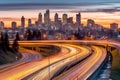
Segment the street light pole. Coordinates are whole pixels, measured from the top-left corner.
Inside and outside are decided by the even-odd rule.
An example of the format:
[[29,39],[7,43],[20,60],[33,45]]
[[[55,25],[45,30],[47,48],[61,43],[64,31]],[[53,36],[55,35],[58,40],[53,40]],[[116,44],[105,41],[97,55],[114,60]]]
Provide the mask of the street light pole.
[[49,55],[49,80],[50,80],[50,53]]
[[[76,63],[77,61],[77,53],[78,55],[77,51],[77,47],[76,50]],[[78,74],[77,76],[77,80],[78,80]]]
[[49,69],[49,80],[50,80],[50,52],[48,57]]
[[77,60],[77,47],[76,49],[76,62]]

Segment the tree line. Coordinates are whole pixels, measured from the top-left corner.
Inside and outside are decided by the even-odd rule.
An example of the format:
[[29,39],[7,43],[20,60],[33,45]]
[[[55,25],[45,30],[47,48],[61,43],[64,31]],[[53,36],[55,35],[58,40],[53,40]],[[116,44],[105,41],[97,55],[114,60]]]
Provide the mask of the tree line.
[[5,33],[1,33],[0,44],[0,49],[2,49],[4,51],[9,50],[7,51],[11,50],[15,50],[13,51],[18,52],[19,46],[18,41],[20,40],[18,31],[16,34],[16,36],[13,42],[12,47],[10,47],[9,38],[8,33],[6,31]]

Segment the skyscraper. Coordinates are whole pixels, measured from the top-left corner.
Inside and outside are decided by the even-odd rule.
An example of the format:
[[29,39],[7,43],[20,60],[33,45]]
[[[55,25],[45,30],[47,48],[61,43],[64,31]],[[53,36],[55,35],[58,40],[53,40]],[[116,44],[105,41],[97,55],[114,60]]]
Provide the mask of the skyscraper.
[[63,14],[63,25],[66,24],[67,24],[67,14]]
[[38,18],[38,23],[39,25],[42,24],[42,15],[43,14],[39,13]]
[[28,27],[32,25],[31,20],[32,19],[28,19]]
[[76,15],[76,22],[77,26],[80,26],[81,24],[81,14],[79,13],[77,14]]
[[11,24],[12,29],[15,30],[17,27],[17,23],[13,21]]
[[38,21],[35,21],[35,26],[38,27],[39,25]]
[[56,13],[54,17],[54,22],[57,23],[59,18],[58,15],[58,13]]
[[72,25],[73,21],[73,17],[69,17],[67,20],[67,23],[71,23]]
[[0,29],[1,31],[4,27],[4,22],[2,20],[0,23]]
[[87,22],[87,27],[94,27],[95,25],[95,24],[94,20],[90,19],[88,19]]
[[110,25],[110,29],[113,30],[117,30],[118,28],[118,24],[116,23],[111,23]]
[[23,15],[21,18],[21,27],[25,27],[25,19]]
[[49,9],[47,9],[45,14],[44,15],[44,23],[48,25],[50,24],[50,14]]

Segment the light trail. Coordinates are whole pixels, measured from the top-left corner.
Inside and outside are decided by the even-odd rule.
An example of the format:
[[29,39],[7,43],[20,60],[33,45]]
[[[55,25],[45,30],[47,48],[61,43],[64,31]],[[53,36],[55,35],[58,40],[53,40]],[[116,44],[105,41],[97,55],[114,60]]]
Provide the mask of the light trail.
[[85,60],[79,64],[78,64],[70,69],[66,71],[60,75],[54,78],[53,80],[86,80],[89,76],[93,74],[95,70],[99,67],[106,57],[107,53],[106,52],[103,48],[95,47],[96,46],[93,47],[95,51],[93,55],[89,57]]
[[[28,75],[29,75],[39,70],[44,68],[44,67],[48,66],[49,62],[48,64],[48,58],[45,58],[40,60],[34,61],[33,61],[29,63],[22,65],[10,70],[0,73],[0,79],[3,80],[19,80],[27,76]],[[60,54],[53,56],[49,57],[51,58],[51,64],[52,64],[63,59],[68,57],[74,55],[74,54],[76,51],[77,50],[71,47],[68,47],[70,46],[63,44],[65,45],[60,45],[61,47],[65,47],[71,51],[69,53],[65,53],[61,52]]]
[[[3,72],[5,73],[0,73],[0,79],[3,80],[19,80],[39,70],[44,70],[42,69],[48,66],[48,61],[47,63],[48,59],[46,57],[45,59],[34,61],[31,62],[20,66],[15,68],[8,71]],[[73,53],[71,53],[72,50],[70,49],[69,44],[79,44],[83,43],[84,45],[84,43],[94,45],[94,44],[97,45],[101,45],[105,46],[109,44],[110,45],[120,47],[120,43],[118,42],[109,41],[109,42],[106,40],[100,41],[102,40],[95,40],[91,41],[85,40],[56,40],[58,41],[51,40],[47,41],[48,40],[44,41],[21,41],[19,42],[20,46],[39,46],[39,44],[43,43],[48,44],[50,43],[55,44],[59,44],[58,46],[64,47],[63,46],[67,48],[69,50],[67,50],[72,57]],[[85,65],[84,62],[80,65],[83,65],[83,63],[86,67],[84,68],[88,68],[85,71],[85,73],[80,73],[82,74],[81,76],[79,75],[77,76],[78,78],[84,75],[83,79],[84,78],[88,78],[86,77],[90,76],[91,72],[92,74],[102,62],[102,61],[104,58],[105,57],[105,54],[100,55],[102,56],[104,56],[104,57],[101,57],[102,60],[100,60],[99,61],[101,62],[98,62],[98,58],[99,59],[100,59],[100,57],[100,56],[99,54],[96,59],[92,59],[91,57],[92,60],[96,60],[96,63],[94,61],[94,64],[91,64],[91,66],[95,66],[95,64],[97,64],[98,63],[99,65],[96,65],[96,69],[95,70],[95,67],[93,71],[92,69],[86,66],[89,66],[85,63]],[[51,64],[56,63],[56,62],[61,60],[68,57],[67,56],[68,53],[65,55],[65,53],[63,53],[64,51],[62,52],[61,53],[54,56],[52,56],[50,57],[51,61]],[[102,49],[99,50],[98,48],[98,52],[102,53],[100,52],[103,51],[103,53],[107,53]],[[92,61],[90,59],[91,63],[93,63],[93,61]],[[51,69],[54,71],[55,68]],[[68,43],[68,45],[64,45],[67,43]],[[86,62],[88,60],[83,60]],[[76,79],[76,77],[74,77],[74,79]],[[73,77],[72,76],[71,80],[73,78]],[[76,51],[75,49],[74,52]],[[75,74],[74,71],[73,73]],[[63,56],[64,54],[65,56]],[[62,43],[64,44],[61,44]],[[40,65],[41,64],[43,65]],[[70,74],[69,75],[70,77]]]
[[[50,80],[51,77],[58,71],[63,67],[70,64],[71,63],[75,61],[76,61],[76,55],[78,59],[81,60],[85,58],[91,54],[88,48],[84,47],[77,46],[75,45],[69,45],[71,44],[67,45],[76,49],[77,47],[77,50],[82,50],[80,51],[76,51],[77,53],[74,52],[74,55],[71,56],[56,63],[52,65],[51,64],[49,68],[49,66],[43,69],[37,73],[33,75],[31,75],[27,78],[22,79],[25,80]],[[49,70],[50,67],[50,71]],[[50,76],[49,74],[50,73]]]

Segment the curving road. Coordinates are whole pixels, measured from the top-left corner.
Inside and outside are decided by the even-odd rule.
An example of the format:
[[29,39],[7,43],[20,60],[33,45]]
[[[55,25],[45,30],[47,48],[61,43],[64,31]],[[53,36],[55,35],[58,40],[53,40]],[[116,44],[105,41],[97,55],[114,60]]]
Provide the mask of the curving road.
[[[0,73],[0,79],[3,80],[19,80],[27,76],[28,75],[29,75],[41,69],[43,69],[43,68],[48,66],[49,64],[48,58],[43,58],[43,59],[35,61],[33,61],[29,63],[24,64],[20,66],[14,68],[10,70],[5,71]],[[66,44],[67,45],[63,44],[65,45],[58,44],[60,45],[56,45],[59,46],[63,47],[61,52],[59,54],[52,56],[48,57],[50,58],[50,64],[56,63],[58,61],[63,60],[63,59],[73,55],[76,53],[76,49],[72,47],[68,47],[70,46]],[[67,51],[66,49],[67,47]]]
[[24,49],[26,51],[20,50],[20,51],[22,55],[22,58],[18,60],[17,60],[14,62],[6,64],[0,66],[0,72],[4,72],[5,71],[11,69],[15,67],[26,63],[32,61],[37,60],[42,58],[42,55],[41,57],[40,53],[30,50]]
[[86,80],[89,76],[93,74],[95,70],[99,67],[106,57],[107,53],[106,55],[106,50],[102,48],[94,46],[95,47],[93,47],[95,52],[89,57],[85,60],[75,66],[61,74],[61,75],[58,76],[51,80]]
[[[40,43],[46,43],[44,44],[49,43],[54,43],[52,44],[57,43],[63,44],[64,43],[69,43],[73,44],[78,43],[78,44],[80,43],[84,43],[88,44],[86,43],[90,44],[94,43],[92,44],[100,44],[98,45],[105,44],[109,44],[116,45],[120,45],[120,42],[118,42],[110,40],[40,40],[36,41],[19,41],[20,46],[21,45],[30,44],[35,43],[33,44]],[[11,42],[10,42],[11,44],[13,43]]]
[[[22,80],[20,79],[27,80],[47,80],[53,76],[56,72],[64,66],[69,64],[70,63],[75,61],[76,60],[75,56],[77,53],[77,57],[82,58],[80,59],[84,59],[81,57],[84,55],[84,57],[88,54],[89,50],[87,48],[83,48],[86,50],[82,50],[80,47],[78,51],[78,47],[75,47],[75,45],[70,45],[71,43],[74,44],[73,43],[77,44],[80,43],[104,45],[111,44],[111,45],[120,46],[118,43],[110,41],[111,42],[105,41],[95,41],[97,40],[92,41],[88,41],[86,40],[82,41],[76,40],[77,41],[71,40],[72,41],[64,40],[60,40],[56,41],[53,40],[49,41],[22,41],[18,43],[22,46],[31,45],[40,45],[41,43],[50,44],[52,43],[52,45],[60,46],[62,49],[62,51],[58,54],[56,54],[56,55],[41,59],[41,60],[32,61],[28,63],[21,65],[15,67],[10,70],[7,70],[3,72],[0,72],[0,80]],[[83,61],[79,64],[73,68],[54,78],[54,80],[75,80],[79,79],[83,80],[88,78],[101,64],[105,58],[106,56],[106,52],[103,48],[97,47],[93,46],[95,47],[93,47],[95,51],[93,55]],[[82,51],[83,53],[84,54],[80,56],[78,53],[80,53],[80,55]],[[50,71],[50,76],[48,72],[48,71]],[[69,43],[70,44],[67,44],[65,43]],[[64,44],[60,44],[63,43],[64,43]],[[50,66],[49,64],[50,62]],[[57,43],[59,44],[56,44]]]
[[[57,62],[58,63],[55,63],[47,67],[46,67],[35,74],[34,75],[30,75],[30,76],[23,79],[24,80],[50,80],[51,77],[58,71],[63,67],[70,64],[71,63],[77,60],[76,59],[76,58],[80,60],[81,60],[90,55],[92,53],[88,53],[90,52],[90,49],[85,47],[75,46],[77,45],[70,45],[70,44],[67,46],[75,48],[75,50],[73,49],[71,49],[71,52],[75,55],[70,56],[69,54],[69,57]],[[77,52],[74,51],[77,50]]]

